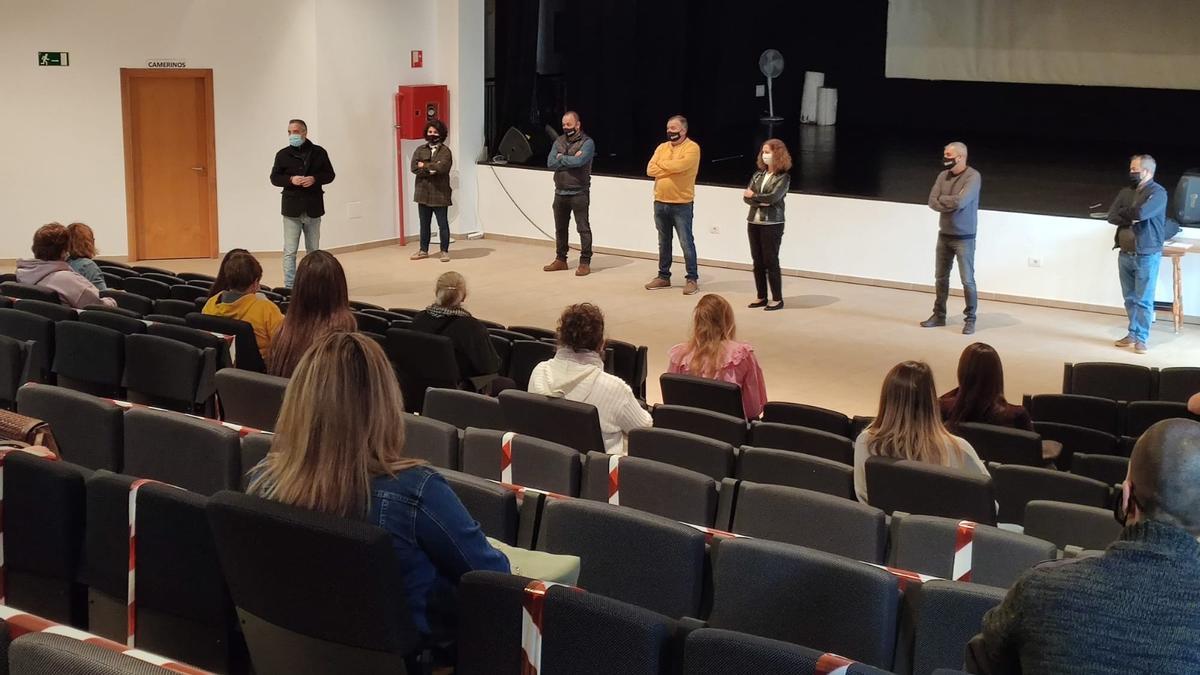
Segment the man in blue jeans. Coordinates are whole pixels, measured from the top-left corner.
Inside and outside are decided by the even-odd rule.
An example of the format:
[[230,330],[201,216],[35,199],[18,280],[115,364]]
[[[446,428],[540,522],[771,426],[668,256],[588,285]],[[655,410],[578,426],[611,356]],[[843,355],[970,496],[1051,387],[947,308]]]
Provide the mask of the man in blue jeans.
[[307,124],[301,119],[291,119],[288,125],[289,145],[277,152],[269,179],[274,186],[282,188],[281,207],[284,229],[283,261],[284,285],[291,289],[294,280],[300,235],[304,235],[306,253],[319,249],[321,219],[325,212],[323,197],[323,186],[334,181],[335,173],[325,149],[307,140]]
[[1154,297],[1164,241],[1168,238],[1166,223],[1167,194],[1165,189],[1153,180],[1157,162],[1150,155],[1142,154],[1131,157],[1128,177],[1130,186],[1121,190],[1108,212],[1108,222],[1117,226],[1114,247],[1118,249],[1118,270],[1128,321],[1127,335],[1114,344],[1119,347],[1133,346],[1134,352],[1142,354],[1147,352],[1150,326],[1154,316]]
[[669,288],[672,262],[672,236],[678,234],[685,263],[685,278],[684,295],[692,295],[698,291],[698,267],[692,227],[695,184],[700,161],[700,146],[689,138],[687,120],[681,114],[668,119],[666,131],[667,139],[657,147],[647,166],[647,175],[654,178],[654,218],[658,234],[659,264],[658,275],[644,286],[648,290]]

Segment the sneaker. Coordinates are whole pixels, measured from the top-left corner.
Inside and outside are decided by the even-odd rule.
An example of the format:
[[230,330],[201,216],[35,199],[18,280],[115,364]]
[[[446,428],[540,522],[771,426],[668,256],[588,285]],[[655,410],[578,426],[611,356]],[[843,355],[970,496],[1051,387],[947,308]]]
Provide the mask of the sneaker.
[[935,314],[920,323],[920,326],[925,328],[934,327],[946,326],[946,321],[945,317],[940,317]]
[[1114,345],[1121,348],[1132,346],[1136,343],[1136,339],[1132,335],[1128,335],[1115,342]]
[[698,286],[697,281],[693,280],[687,280],[683,291],[683,295],[691,295],[695,294],[698,290]]
[[575,275],[580,277],[590,275],[590,264],[586,263],[580,263],[575,272]]
[[1148,350],[1148,345],[1144,342],[1139,341],[1134,343],[1134,352],[1138,354],[1145,354]]
[[563,271],[568,269],[567,262],[556,258],[553,262],[542,267],[543,271],[549,272],[558,271]]
[[962,334],[967,335],[971,335],[975,333],[975,321],[965,321],[962,330]]
[[440,257],[440,262],[449,262],[451,259],[450,255],[448,251],[442,251]]
[[428,251],[418,250],[417,252],[413,253],[410,257],[411,260],[415,260],[424,259],[428,257]]
[[665,288],[669,288],[671,285],[670,281],[661,277],[656,277],[643,286],[648,290],[652,290]]

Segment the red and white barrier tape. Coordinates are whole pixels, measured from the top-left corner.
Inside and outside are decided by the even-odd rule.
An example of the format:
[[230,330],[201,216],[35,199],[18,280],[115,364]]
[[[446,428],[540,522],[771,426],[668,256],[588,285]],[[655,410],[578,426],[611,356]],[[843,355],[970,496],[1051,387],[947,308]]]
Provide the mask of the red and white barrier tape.
[[126,645],[131,648],[135,646],[136,626],[136,512],[137,496],[141,488],[146,484],[159,482],[149,479],[136,479],[130,484],[128,496],[128,529],[129,535],[127,595],[127,632]]
[[502,435],[501,450],[501,459],[500,463],[501,473],[501,483],[513,484],[512,449],[512,444],[513,440],[517,435],[513,432],[506,432]]
[[973,539],[976,526],[974,522],[964,520],[958,523],[952,573],[951,578],[956,581],[962,581],[967,582],[971,581],[973,562]]
[[844,675],[849,673],[849,668],[858,662],[836,654],[826,653],[819,656],[815,669],[816,675]]
[[34,452],[34,448],[8,448],[0,450],[0,606],[6,601],[7,593],[7,570],[4,549],[4,522],[5,518],[4,501],[4,463],[7,456],[14,452],[23,452],[52,461],[57,461],[59,457],[51,452],[39,450]]
[[236,431],[241,438],[251,434],[263,434],[272,435],[274,433],[246,426],[193,414],[170,410],[163,408],[114,399],[104,399],[107,401],[122,408],[129,409],[139,408],[180,415],[217,425]]
[[518,498],[523,498],[526,493],[533,493],[543,495],[551,499],[557,499],[561,500],[572,499],[569,496],[540,489],[492,480],[492,482],[517,494]]
[[908,570],[867,562],[863,563],[873,567],[887,571],[897,578],[900,590],[904,591],[909,584],[922,584],[929,581],[941,579],[938,577],[919,573]]
[[619,488],[619,467],[620,455],[610,455],[608,459],[608,503],[614,505],[620,505]]
[[682,524],[695,529],[705,534],[706,538],[706,543],[710,543],[715,539],[751,538],[747,536],[713,528],[680,521]]
[[541,669],[542,646],[545,596],[550,587],[564,585],[533,579],[524,590],[522,609],[521,642],[522,656],[521,671],[522,675],[537,675]]
[[148,663],[158,666],[167,670],[185,675],[206,675],[207,671],[148,652],[131,648],[116,642],[67,626],[60,625],[42,618],[4,605],[0,605],[0,618],[6,625],[10,641],[28,633],[45,633],[59,635],[80,641]]

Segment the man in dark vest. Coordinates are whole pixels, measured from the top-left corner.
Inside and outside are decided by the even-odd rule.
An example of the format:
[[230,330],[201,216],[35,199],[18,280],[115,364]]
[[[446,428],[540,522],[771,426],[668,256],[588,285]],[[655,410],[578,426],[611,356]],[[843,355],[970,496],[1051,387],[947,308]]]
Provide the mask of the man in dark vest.
[[592,254],[592,237],[589,220],[591,166],[595,151],[594,141],[582,132],[579,114],[569,110],[562,118],[562,134],[551,147],[547,160],[547,167],[554,170],[555,197],[553,203],[556,244],[556,259],[550,264],[543,267],[544,272],[568,270],[567,260],[570,216],[574,213],[577,230],[580,236],[580,262],[575,276],[585,276],[589,274]]
[[300,235],[304,235],[306,253],[319,249],[321,219],[325,212],[322,186],[333,182],[335,174],[327,153],[324,149],[308,140],[306,123],[299,119],[291,119],[288,125],[289,145],[276,154],[270,177],[271,184],[282,188],[281,210],[284,228],[283,266],[285,287],[291,288],[294,280]]

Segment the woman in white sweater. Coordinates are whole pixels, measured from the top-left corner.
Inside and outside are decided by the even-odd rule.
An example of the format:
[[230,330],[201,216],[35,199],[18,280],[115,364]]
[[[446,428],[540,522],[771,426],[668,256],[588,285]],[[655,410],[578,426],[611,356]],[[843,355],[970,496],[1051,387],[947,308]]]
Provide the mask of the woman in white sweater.
[[559,347],[554,358],[537,365],[531,373],[528,392],[592,404],[597,410],[606,451],[610,454],[624,454],[624,435],[632,429],[652,426],[652,418],[637,400],[628,384],[617,376],[604,372],[604,363],[600,355],[604,350],[604,318],[600,308],[588,302],[567,307],[561,315],[557,330]]
[[907,361],[895,366],[887,375],[882,386],[878,414],[872,424],[859,435],[855,443],[854,464],[854,478],[855,490],[859,500],[868,504],[865,464],[869,456],[879,456],[920,461],[989,476],[986,466],[967,441],[950,433],[942,422],[932,370],[925,362]]

